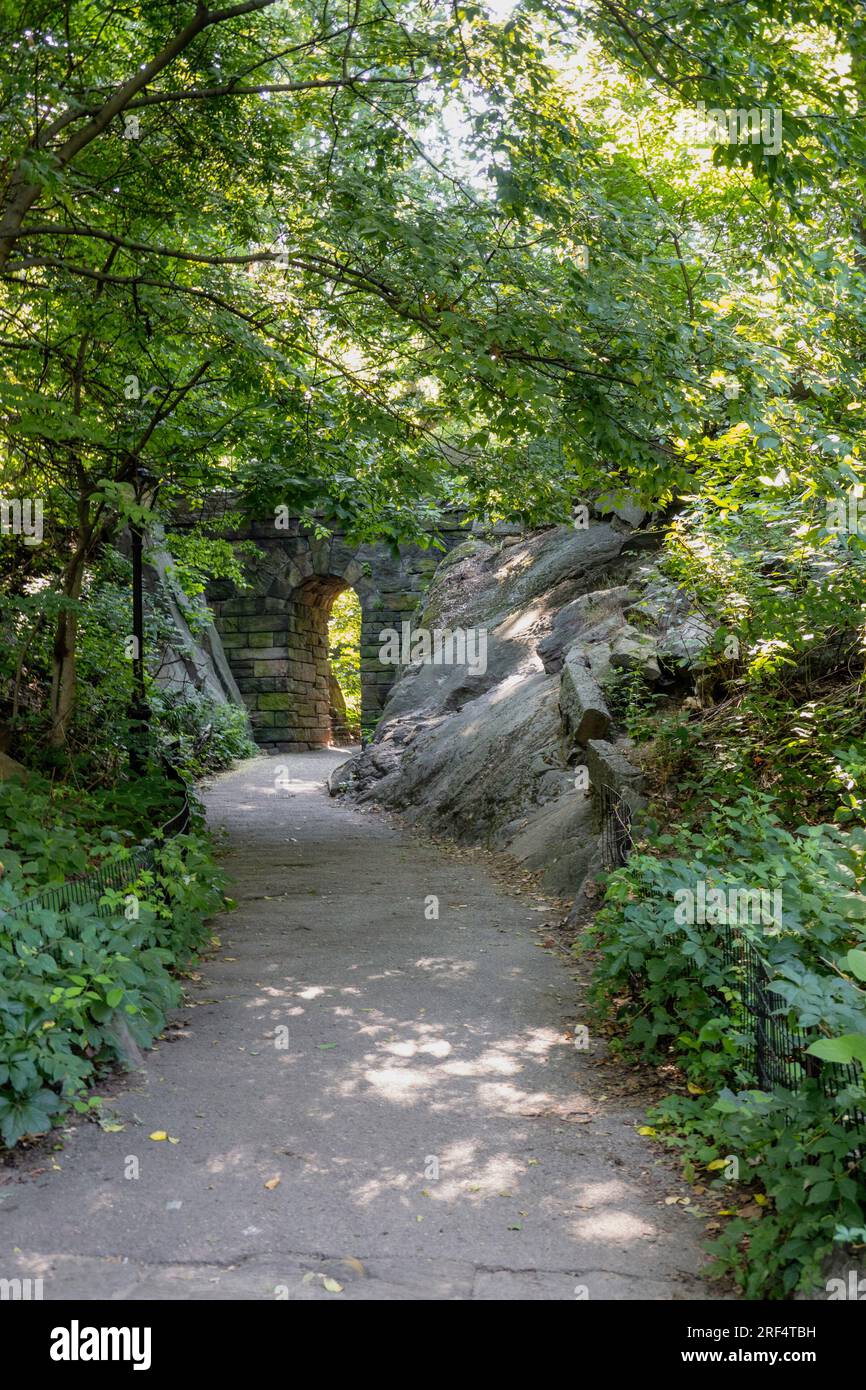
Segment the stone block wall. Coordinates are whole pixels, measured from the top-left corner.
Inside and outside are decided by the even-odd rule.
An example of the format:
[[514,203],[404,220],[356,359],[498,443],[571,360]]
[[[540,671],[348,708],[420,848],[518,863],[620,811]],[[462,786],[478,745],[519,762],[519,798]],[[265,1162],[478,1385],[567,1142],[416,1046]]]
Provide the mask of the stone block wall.
[[[401,547],[397,556],[384,544],[349,545],[341,535],[320,538],[293,519],[284,530],[270,523],[256,523],[231,539],[255,541],[261,556],[243,559],[249,587],[240,591],[223,581],[214,585],[208,595],[230,668],[249,712],[256,742],[273,751],[303,751],[333,742],[330,714],[328,648],[328,621],[334,598],[349,586],[357,592],[362,610],[361,647],[362,732],[372,734],[398,670],[379,661],[380,631],[413,620],[444,552],[415,546]],[[465,526],[458,518],[442,532],[448,549],[465,539]]]

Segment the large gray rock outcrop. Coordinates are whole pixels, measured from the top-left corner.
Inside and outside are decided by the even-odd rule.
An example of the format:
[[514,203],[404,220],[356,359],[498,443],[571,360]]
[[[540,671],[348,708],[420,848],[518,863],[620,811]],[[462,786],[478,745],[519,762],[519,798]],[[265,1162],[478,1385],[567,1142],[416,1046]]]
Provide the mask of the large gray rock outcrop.
[[682,659],[668,661],[664,655],[687,631],[696,664],[705,648],[704,632],[681,593],[631,540],[639,535],[618,518],[593,522],[585,529],[560,526],[521,536],[473,537],[454,549],[436,572],[422,619],[424,628],[473,628],[484,633],[487,644],[485,668],[428,664],[406,667],[390,694],[374,741],[334,774],[330,786],[359,800],[376,800],[435,832],[507,852],[521,864],[540,873],[546,889],[579,902],[585,884],[602,862],[612,804],[632,815],[642,805],[640,772],[629,760],[629,747],[612,715],[606,689],[624,674],[651,684],[675,679]]
[[229,666],[218,631],[207,618],[207,609],[203,597],[188,599],[173,577],[174,561],[159,530],[155,530],[146,550],[148,583],[169,617],[169,634],[158,653],[152,672],[157,685],[168,694],[184,699],[189,697],[191,691],[218,704],[232,704],[246,712],[246,707]]
[[629,585],[618,582],[624,530],[601,521],[582,531],[565,526],[491,542],[478,536],[457,547],[437,570],[422,620],[424,628],[479,629],[487,639],[484,669],[421,663],[405,668],[390,695],[374,741],[333,775],[330,788],[401,811],[409,821],[461,840],[505,851],[527,868],[539,871],[548,890],[572,897],[597,857],[598,833],[594,803],[572,765],[583,742],[611,735],[611,717],[595,671],[607,675],[612,644],[625,624],[622,610],[635,596]]
[[579,744],[584,745],[591,739],[604,738],[610,730],[611,717],[603,695],[588,667],[582,649],[572,648],[566,656],[560,678],[559,704],[565,730]]

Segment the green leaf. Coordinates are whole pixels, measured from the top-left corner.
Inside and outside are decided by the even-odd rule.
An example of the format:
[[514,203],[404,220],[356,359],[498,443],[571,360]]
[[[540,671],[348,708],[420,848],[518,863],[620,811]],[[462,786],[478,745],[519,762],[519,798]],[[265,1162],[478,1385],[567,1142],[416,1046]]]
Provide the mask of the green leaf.
[[866,1034],[851,1034],[832,1039],[821,1039],[812,1044],[806,1051],[810,1054],[828,1062],[847,1064],[857,1061],[866,1069]]
[[866,981],[866,950],[858,949],[850,949],[846,957],[846,962],[849,970],[861,981]]

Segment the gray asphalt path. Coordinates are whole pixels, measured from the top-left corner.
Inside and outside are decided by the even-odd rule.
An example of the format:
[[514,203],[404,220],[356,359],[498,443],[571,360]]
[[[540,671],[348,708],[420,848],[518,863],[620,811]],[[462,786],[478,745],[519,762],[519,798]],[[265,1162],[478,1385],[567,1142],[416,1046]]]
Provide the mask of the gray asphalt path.
[[[579,1016],[571,975],[560,960],[538,947],[531,904],[494,886],[484,865],[465,862],[327,796],[322,781],[342,755],[330,751],[254,760],[217,779],[206,796],[212,824],[228,832],[227,864],[239,908],[214,924],[223,947],[190,984],[190,1004],[146,1061],[145,1072],[110,1090],[118,1130],[83,1123],[61,1137],[63,1150],[0,1175],[0,1277],[42,1277],[45,1298],[264,1299],[678,1299],[708,1297],[700,1278],[699,1224],[664,1197],[685,1192],[634,1130],[639,1112],[592,1098],[591,1059],[565,1034]],[[148,1138],[162,1130],[178,1143]]]

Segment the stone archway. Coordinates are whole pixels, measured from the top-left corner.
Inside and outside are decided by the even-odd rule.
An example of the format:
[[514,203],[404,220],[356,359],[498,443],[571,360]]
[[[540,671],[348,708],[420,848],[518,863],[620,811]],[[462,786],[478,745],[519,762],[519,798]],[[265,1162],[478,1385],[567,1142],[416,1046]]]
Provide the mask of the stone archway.
[[[328,647],[328,616],[335,597],[347,587],[355,590],[361,605],[361,652],[362,732],[368,736],[375,727],[398,671],[379,661],[380,631],[413,619],[442,553],[404,545],[397,554],[383,544],[350,545],[339,533],[322,538],[293,518],[284,529],[272,523],[257,523],[231,536],[234,541],[253,540],[261,553],[253,559],[243,557],[248,586],[239,590],[224,580],[214,584],[207,594],[231,671],[249,711],[254,737],[259,744],[275,751],[304,751],[331,742]],[[445,532],[446,549],[465,539],[465,528],[458,519]]]
[[[348,587],[343,577],[328,575],[312,577],[298,585],[286,602],[288,619],[286,638],[287,657],[274,660],[275,676],[285,676],[285,693],[288,697],[287,707],[298,739],[309,747],[329,746],[334,738],[331,715],[332,702],[328,626],[332,605],[337,596]],[[279,727],[279,706],[275,706],[272,727]]]
[[284,599],[271,595],[252,600],[240,598],[223,603],[219,621],[224,647],[236,681],[247,706],[256,742],[285,751],[303,751],[332,744],[328,623],[333,602],[350,585],[346,575],[328,573],[299,579]]

